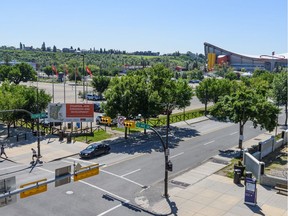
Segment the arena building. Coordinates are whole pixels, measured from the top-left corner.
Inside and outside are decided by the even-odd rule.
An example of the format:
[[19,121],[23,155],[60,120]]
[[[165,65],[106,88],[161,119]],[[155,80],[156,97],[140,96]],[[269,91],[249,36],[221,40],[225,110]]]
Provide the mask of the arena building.
[[221,48],[206,42],[204,44],[204,49],[205,55],[208,59],[208,63],[207,67],[209,71],[213,70],[215,64],[220,65],[226,63],[229,67],[233,67],[235,71],[239,71],[244,68],[246,71],[253,71],[257,68],[272,71],[279,66],[287,67],[287,63],[288,53],[284,54],[276,55],[273,51],[272,55],[263,55],[257,56],[238,54]]

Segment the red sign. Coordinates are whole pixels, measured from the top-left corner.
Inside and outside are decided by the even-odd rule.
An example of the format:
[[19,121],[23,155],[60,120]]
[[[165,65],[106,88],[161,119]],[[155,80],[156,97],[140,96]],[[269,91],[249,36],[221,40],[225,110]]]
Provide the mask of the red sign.
[[94,116],[94,105],[92,104],[66,104],[66,118],[93,118]]

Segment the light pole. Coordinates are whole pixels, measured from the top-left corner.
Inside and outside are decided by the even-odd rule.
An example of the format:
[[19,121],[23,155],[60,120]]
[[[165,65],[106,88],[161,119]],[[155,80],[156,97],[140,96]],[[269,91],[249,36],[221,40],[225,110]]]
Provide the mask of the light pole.
[[83,102],[84,100],[85,95],[86,97],[85,90],[85,75],[84,62],[84,56],[86,55],[82,54],[81,55],[83,58],[83,75],[82,73],[83,79]]
[[37,157],[37,162],[41,164],[44,162],[40,161],[41,156],[42,158],[40,151],[40,129],[39,125],[40,121],[39,104],[39,97],[38,82],[38,73],[37,76],[37,114],[39,115],[37,123],[37,148],[38,152]]

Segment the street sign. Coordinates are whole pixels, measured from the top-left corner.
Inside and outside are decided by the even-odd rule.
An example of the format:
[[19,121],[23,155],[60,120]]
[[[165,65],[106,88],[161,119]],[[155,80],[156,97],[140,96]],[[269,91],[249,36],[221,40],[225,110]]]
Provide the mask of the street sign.
[[[55,172],[55,187],[62,186],[60,185],[66,184],[71,182],[71,165],[68,166],[56,169]],[[63,177],[66,176],[68,177]]]
[[[5,193],[10,192],[16,189],[16,180],[15,176],[4,179],[1,179],[0,182],[0,194],[1,194]],[[5,198],[1,198],[0,201],[0,207],[2,207],[16,202],[17,199],[16,194]]]
[[40,193],[47,191],[47,183],[43,185],[39,185],[38,186],[39,182],[43,182],[47,181],[46,177],[45,179],[43,179],[36,181],[21,185],[20,188],[24,188],[24,190],[26,186],[30,186],[34,184],[36,184],[36,187],[29,189],[26,190],[20,193],[20,198],[26,198],[26,197],[34,195]]
[[31,118],[33,119],[42,118],[46,118],[47,116],[47,114],[45,113],[38,113],[36,114],[31,114]]
[[75,171],[74,177],[74,181],[76,181],[86,178],[96,175],[100,174],[99,173],[99,164],[94,164],[92,165],[84,167],[81,167],[76,173]]
[[140,128],[149,129],[151,126],[147,124],[141,122],[137,122],[136,125],[136,127]]

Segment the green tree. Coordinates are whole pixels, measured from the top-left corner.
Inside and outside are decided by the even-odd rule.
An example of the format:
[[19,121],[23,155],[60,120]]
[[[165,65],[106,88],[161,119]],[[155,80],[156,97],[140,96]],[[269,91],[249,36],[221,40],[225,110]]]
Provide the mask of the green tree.
[[225,76],[225,79],[233,80],[237,80],[238,78],[236,73],[232,72],[228,72]]
[[[32,80],[36,80],[36,72],[31,65],[30,65],[26,63],[21,63],[13,66],[15,69],[16,67],[16,73],[14,73],[10,80],[10,81],[16,83],[14,84],[19,84],[21,82],[26,82]],[[20,75],[17,71],[18,70],[20,71]],[[12,71],[14,71],[13,69]]]
[[277,106],[284,105],[285,107],[285,126],[287,126],[287,118],[288,112],[287,108],[288,98],[288,90],[287,85],[288,87],[287,73],[288,72],[284,71],[280,73],[275,75],[274,78],[272,85],[272,96],[274,101]]
[[92,83],[91,83],[94,90],[94,91],[98,92],[98,93],[101,98],[103,93],[108,87],[110,82],[110,78],[109,77],[101,76],[94,76],[92,79]]
[[239,90],[234,93],[224,96],[212,107],[211,114],[221,120],[229,120],[235,123],[239,123],[239,143],[238,148],[242,149],[243,136],[244,132],[244,126],[248,120],[253,122],[254,127],[260,126],[261,129],[264,128],[270,131],[274,129],[276,125],[276,121],[279,110],[276,106],[266,100],[262,95],[256,94],[253,90],[246,87],[247,86],[242,86]]
[[42,51],[46,51],[45,41],[44,43],[43,41],[41,48]]
[[53,52],[57,52],[57,49],[55,45],[53,47]]
[[238,87],[238,86],[237,82],[225,79],[207,78],[209,79],[204,79],[196,88],[196,95],[200,102],[204,104],[205,106],[205,115],[207,115],[207,104],[210,102],[217,103],[220,97],[222,96],[229,95],[233,92],[235,92]]

